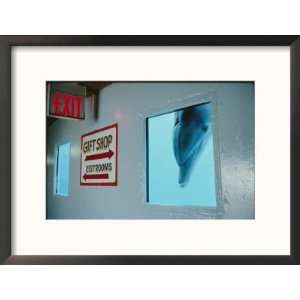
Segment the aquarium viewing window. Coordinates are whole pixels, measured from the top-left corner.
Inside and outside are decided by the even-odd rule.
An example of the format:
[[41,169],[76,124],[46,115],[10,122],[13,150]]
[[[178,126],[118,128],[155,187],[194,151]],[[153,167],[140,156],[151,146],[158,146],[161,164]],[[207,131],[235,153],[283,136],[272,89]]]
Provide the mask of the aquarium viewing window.
[[68,196],[69,176],[70,154],[70,143],[66,143],[64,144],[58,145],[57,150],[56,163],[55,194],[62,196]]
[[195,206],[211,208],[216,208],[217,204],[216,197],[215,170],[213,137],[212,126],[212,106],[211,102],[204,103],[187,107],[171,112],[147,118],[147,200],[149,204],[180,206]]

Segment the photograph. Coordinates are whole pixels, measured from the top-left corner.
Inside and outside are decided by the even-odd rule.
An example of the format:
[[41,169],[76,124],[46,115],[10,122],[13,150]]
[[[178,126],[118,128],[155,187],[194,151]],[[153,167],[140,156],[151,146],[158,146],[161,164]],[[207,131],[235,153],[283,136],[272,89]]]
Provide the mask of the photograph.
[[254,191],[255,163],[254,151],[255,131],[254,125],[255,83],[250,81],[199,82],[195,81],[153,81],[143,82],[135,81],[121,82],[115,81],[47,81],[46,86],[47,127],[46,140],[47,144],[46,165],[46,219],[255,219],[255,195]]
[[0,267],[1,295],[3,299],[94,299],[96,294],[102,300],[208,299],[253,300],[263,298],[275,300],[298,299],[300,267],[300,111],[300,37],[297,32],[299,10],[292,1],[271,4],[256,0],[248,5],[235,1],[195,1],[191,2],[162,1],[143,3],[136,1],[100,1],[73,3],[27,1],[23,3],[12,0],[3,2],[1,19],[3,32],[0,36],[0,134],[1,138]]
[[8,128],[2,134],[12,139],[2,147],[2,164],[7,176],[1,184],[6,195],[1,203],[0,218],[7,226],[1,237],[0,257],[5,264],[215,264],[299,264],[299,245],[297,235],[299,209],[297,177],[299,101],[299,65],[300,38],[296,36],[199,36],[195,37],[167,36],[161,37],[68,36],[54,37],[49,41],[46,37],[9,37],[2,42],[5,53],[0,58],[6,72],[2,72],[2,93],[8,93],[1,111]]

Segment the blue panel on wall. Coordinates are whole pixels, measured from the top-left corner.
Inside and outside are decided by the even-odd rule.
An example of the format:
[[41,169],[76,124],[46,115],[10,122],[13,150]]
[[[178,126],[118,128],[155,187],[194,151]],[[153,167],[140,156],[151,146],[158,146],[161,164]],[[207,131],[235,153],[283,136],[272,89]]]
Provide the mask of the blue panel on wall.
[[70,143],[66,143],[66,144],[59,145],[57,149],[57,162],[56,171],[57,169],[56,176],[56,194],[64,196],[68,196],[69,176],[70,153]]
[[148,201],[150,204],[184,206],[185,205],[207,207],[216,207],[215,169],[214,164],[214,154],[211,121],[212,107],[211,103],[205,103],[185,108],[174,112],[152,117],[147,119],[148,153]]

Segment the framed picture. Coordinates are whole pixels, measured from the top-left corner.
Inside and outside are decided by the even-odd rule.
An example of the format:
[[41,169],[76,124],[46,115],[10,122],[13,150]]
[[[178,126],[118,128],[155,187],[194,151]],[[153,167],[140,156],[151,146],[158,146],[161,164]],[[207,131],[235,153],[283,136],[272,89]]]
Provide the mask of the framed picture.
[[3,264],[300,264],[298,183],[299,161],[300,139],[297,121],[300,117],[299,99],[300,57],[300,37],[294,36],[9,36],[0,38],[1,86],[1,152],[0,257]]

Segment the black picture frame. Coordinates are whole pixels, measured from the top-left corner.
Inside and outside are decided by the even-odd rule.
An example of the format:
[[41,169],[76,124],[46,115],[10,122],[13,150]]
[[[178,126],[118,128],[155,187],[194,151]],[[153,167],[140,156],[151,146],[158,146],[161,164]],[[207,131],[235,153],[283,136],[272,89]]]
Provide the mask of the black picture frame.
[[[2,264],[134,264],[221,264],[300,264],[300,203],[299,199],[300,193],[300,185],[297,181],[300,177],[300,100],[300,36],[281,36],[276,36],[0,36],[0,43],[0,134],[2,143],[0,149],[1,194],[0,207],[0,260]],[[290,77],[291,99],[290,107],[291,117],[290,121],[291,137],[291,158],[290,205],[291,209],[290,213],[291,219],[290,228],[291,254],[286,256],[268,255],[243,256],[227,255],[216,256],[198,255],[111,255],[88,256],[82,255],[76,256],[72,255],[60,256],[55,255],[39,256],[12,255],[11,243],[12,239],[11,192],[12,183],[11,179],[12,173],[11,136],[13,127],[11,94],[11,77],[13,73],[11,62],[11,50],[13,46],[150,46],[290,46]]]

